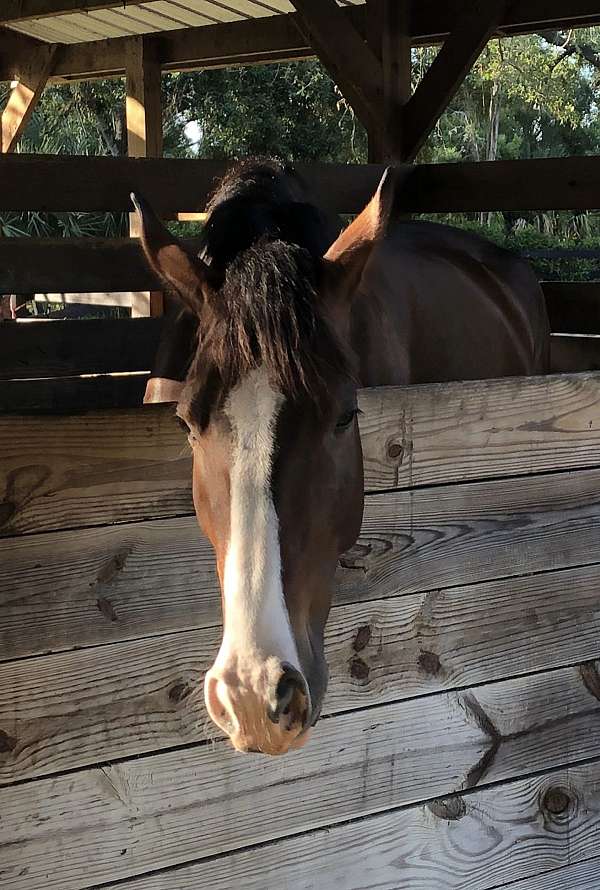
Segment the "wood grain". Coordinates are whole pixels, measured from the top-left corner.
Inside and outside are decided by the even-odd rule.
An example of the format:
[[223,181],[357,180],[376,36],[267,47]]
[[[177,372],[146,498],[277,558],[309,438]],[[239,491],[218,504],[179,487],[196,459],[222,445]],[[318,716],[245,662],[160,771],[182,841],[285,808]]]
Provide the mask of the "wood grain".
[[[388,597],[600,562],[600,512],[598,505],[600,470],[576,472],[373,495],[367,498],[362,534],[356,546],[343,556],[337,578],[337,601],[347,603]],[[3,571],[0,575],[0,603],[3,611],[0,650],[4,658],[138,637],[157,632],[198,626],[214,615],[216,591],[213,556],[197,527],[195,516],[5,539],[3,543]],[[98,604],[110,603],[108,619]]]
[[511,890],[596,890],[600,884],[600,859],[596,858],[552,869],[534,877],[528,878],[511,883]]
[[133,520],[145,517],[161,517],[193,512],[191,492],[191,454],[186,438],[176,422],[173,407],[145,406],[136,410],[123,410],[106,414],[96,411],[77,416],[0,416],[0,535]]
[[[326,650],[331,680],[323,712],[327,715],[501,679],[600,657],[599,566],[387,600],[333,608],[328,624]],[[0,784],[214,737],[215,727],[207,720],[202,693],[202,677],[215,658],[220,640],[220,626],[200,629],[0,665],[0,738],[14,740],[0,754]],[[108,600],[104,602],[104,618],[114,617]]]
[[[81,886],[82,869],[88,886],[196,858],[208,857],[315,828],[470,788],[479,783],[496,783],[564,763],[566,750],[572,763],[597,755],[596,731],[600,717],[600,702],[586,687],[577,669],[569,669],[477,688],[464,692],[380,707],[324,720],[310,745],[297,755],[279,759],[240,755],[221,742],[85,770],[12,788],[3,801],[0,843],[5,845],[0,875],[6,890],[39,890],[40,886],[69,890]],[[590,775],[584,786],[571,777],[568,787],[578,792],[578,818],[597,824],[599,806]],[[500,790],[495,788],[488,817],[498,826],[507,823]],[[527,784],[527,797],[519,796],[520,824],[524,829],[530,821],[522,818],[528,799],[540,806],[536,780]],[[485,848],[481,831],[476,858],[468,857],[468,868],[482,873]],[[396,857],[403,882],[412,874],[409,863],[398,852],[396,836]],[[452,873],[458,866],[448,854],[435,865]],[[418,843],[419,830],[400,833],[411,844]],[[512,876],[519,877],[519,853],[511,861]],[[539,809],[533,824],[540,830]],[[439,804],[434,811],[447,813]]]
[[596,465],[600,463],[600,375],[556,376],[448,383],[394,388],[386,387],[360,391],[360,403],[363,414],[360,419],[365,468],[365,487],[367,491],[436,483],[445,483]]
[[[600,860],[589,858],[596,854],[600,815],[600,770],[597,764],[549,773],[469,795],[452,797],[404,810],[374,816],[352,824],[338,826],[174,870],[122,882],[122,890],[227,890],[238,885],[250,890],[279,887],[284,872],[286,890],[325,890],[332,887],[353,890],[494,890],[506,887],[516,890],[597,890]],[[560,790],[566,789],[567,811],[557,815],[549,811],[545,803],[560,799]]]
[[[364,390],[360,394],[362,436],[366,491],[374,491],[600,465],[600,375],[591,374],[568,377],[527,378]],[[135,411],[90,412],[84,417],[0,417],[0,536],[180,514],[191,511],[191,498],[187,488],[191,477],[185,437],[173,422],[173,406],[146,406]]]

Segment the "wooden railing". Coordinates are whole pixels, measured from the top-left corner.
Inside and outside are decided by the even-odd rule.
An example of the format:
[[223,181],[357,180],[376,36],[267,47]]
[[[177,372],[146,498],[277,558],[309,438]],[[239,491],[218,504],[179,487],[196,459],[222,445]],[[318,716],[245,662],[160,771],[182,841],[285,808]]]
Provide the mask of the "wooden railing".
[[[9,155],[0,157],[0,211],[129,211],[131,190],[142,193],[165,218],[172,218],[179,213],[204,211],[207,198],[228,165],[220,161],[176,159],[142,159]],[[528,161],[423,165],[415,167],[398,194],[398,210],[417,213],[466,212],[493,210],[565,209],[584,210],[600,207],[600,157],[579,157]],[[31,295],[38,293],[99,293],[147,292],[160,286],[144,260],[136,239],[70,239],[0,238],[0,293]],[[149,371],[158,335],[158,325],[133,328],[125,321],[87,326],[58,323],[42,331],[34,322],[17,331],[10,323],[0,326],[0,378],[55,377],[57,364],[69,368],[69,377],[92,373]],[[384,168],[378,165],[344,165],[312,163],[295,165],[320,202],[340,213],[353,213],[361,209],[372,195]],[[553,332],[564,335],[600,335],[600,283],[546,283],[544,287]],[[555,348],[554,370],[585,370],[600,367],[600,342],[562,339]],[[18,396],[5,386],[0,406],[8,410]],[[78,382],[86,400],[91,387],[107,387],[107,382]],[[35,404],[41,407],[40,398],[46,384],[37,386]],[[127,383],[136,398],[142,382]],[[21,397],[29,404],[25,384],[20,383]],[[101,368],[90,359],[102,352]],[[90,345],[98,337],[102,350]],[[111,382],[108,390],[114,394],[116,384]]]

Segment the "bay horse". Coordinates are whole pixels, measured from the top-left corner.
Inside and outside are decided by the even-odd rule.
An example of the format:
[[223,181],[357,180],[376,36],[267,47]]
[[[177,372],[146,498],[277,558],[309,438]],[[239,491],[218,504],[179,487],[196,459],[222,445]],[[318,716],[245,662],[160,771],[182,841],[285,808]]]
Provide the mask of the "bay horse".
[[268,160],[241,163],[224,176],[209,204],[200,254],[194,255],[166,229],[142,197],[131,195],[141,220],[142,242],[149,265],[186,308],[166,331],[145,401],[177,400],[177,414],[186,428],[193,453],[193,493],[198,522],[213,545],[222,595],[223,635],[217,658],[205,678],[205,701],[210,717],[239,751],[281,754],[304,745],[319,715],[327,685],[324,637],[338,559],[358,538],[363,512],[363,465],[357,417],[357,388],[545,373],[550,332],[543,295],[533,272],[523,260],[473,234],[432,223],[398,219],[402,174],[388,169],[368,206],[343,230],[315,205],[297,174],[280,163]]

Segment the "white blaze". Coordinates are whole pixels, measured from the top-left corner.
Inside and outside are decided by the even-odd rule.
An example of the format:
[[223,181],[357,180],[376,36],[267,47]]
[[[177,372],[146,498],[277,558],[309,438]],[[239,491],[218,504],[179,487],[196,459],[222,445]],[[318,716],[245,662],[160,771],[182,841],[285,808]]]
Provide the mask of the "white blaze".
[[217,662],[222,664],[236,658],[248,659],[275,656],[299,669],[299,661],[283,594],[278,521],[271,493],[271,476],[274,452],[275,426],[283,400],[282,396],[270,386],[266,373],[260,369],[253,372],[231,392],[225,406],[232,432],[230,483],[230,501],[231,505],[230,538],[225,561],[224,580],[225,619],[223,640]]

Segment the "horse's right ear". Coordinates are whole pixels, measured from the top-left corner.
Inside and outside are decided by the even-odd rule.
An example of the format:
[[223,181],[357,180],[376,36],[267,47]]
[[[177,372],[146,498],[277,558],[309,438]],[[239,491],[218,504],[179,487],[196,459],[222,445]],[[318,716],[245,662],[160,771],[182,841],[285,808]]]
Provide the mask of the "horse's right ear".
[[170,290],[174,291],[188,308],[197,315],[201,310],[210,286],[210,268],[200,258],[196,257],[175,237],[164,226],[148,203],[139,194],[131,193],[131,199],[140,220],[141,239],[144,252],[150,266]]

